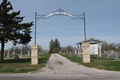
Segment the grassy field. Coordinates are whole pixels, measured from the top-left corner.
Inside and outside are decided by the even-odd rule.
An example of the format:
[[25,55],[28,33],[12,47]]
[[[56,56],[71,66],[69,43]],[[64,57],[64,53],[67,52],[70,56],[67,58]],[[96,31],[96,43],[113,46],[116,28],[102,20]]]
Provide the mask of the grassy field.
[[82,58],[78,59],[77,55],[74,54],[72,58],[70,54],[63,54],[65,55],[61,54],[59,54],[65,57],[74,62],[76,62],[81,65],[89,67],[94,67],[95,68],[108,70],[113,71],[120,71],[120,57],[120,53],[118,53],[119,57],[118,56],[119,59],[108,59],[104,58],[98,59],[95,57],[96,58],[91,57],[91,62],[89,63],[83,63]]
[[37,65],[31,65],[31,58],[26,58],[26,56],[23,56],[23,58],[18,60],[14,60],[13,57],[7,58],[5,58],[3,63],[0,63],[0,73],[26,73],[38,70],[44,67],[45,67],[46,63],[51,55],[52,54],[42,54],[40,55],[39,56],[39,64]]

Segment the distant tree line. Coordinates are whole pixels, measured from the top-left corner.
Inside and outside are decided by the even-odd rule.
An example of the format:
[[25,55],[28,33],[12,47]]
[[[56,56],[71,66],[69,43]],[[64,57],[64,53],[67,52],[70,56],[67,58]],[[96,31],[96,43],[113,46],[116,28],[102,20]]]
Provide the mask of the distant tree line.
[[[21,54],[22,51],[23,54],[27,54],[29,50],[31,53],[31,46],[29,45],[24,45],[22,46],[13,46],[10,48],[6,50],[5,51],[6,54],[9,50],[10,55],[11,54],[14,52],[18,54]],[[41,52],[45,53],[49,51],[47,49],[43,49],[40,45],[39,48],[38,52],[43,53]]]
[[110,43],[110,44],[106,42],[104,42],[101,44],[101,48],[102,52],[110,50],[114,50],[115,51],[120,52],[120,43],[115,44],[117,43]]
[[61,47],[61,52],[64,53],[68,53],[66,52],[70,53],[70,51],[73,52],[76,50],[78,50],[77,47],[73,47],[70,45],[69,45],[65,47]]
[[6,50],[5,51],[6,54],[9,50],[10,55],[11,54],[14,52],[18,54],[21,54],[22,51],[23,54],[27,54],[29,50],[30,51],[31,51],[31,47],[28,45],[23,46],[25,45],[21,46],[13,46],[10,48]]
[[[65,47],[60,47],[60,43],[58,39],[52,40],[54,39],[51,39],[49,47],[50,48],[49,51],[47,49],[43,49],[40,45],[39,48],[39,52],[42,53],[43,52],[44,53],[48,52],[53,53],[61,51],[62,53],[66,53],[69,52],[67,53],[74,52],[75,50],[79,50],[78,49],[77,47],[73,47],[70,45],[69,45]],[[18,54],[20,54],[22,50],[23,54],[27,54],[29,50],[30,52],[31,50],[31,46],[29,45],[24,45],[22,46],[13,46],[10,48],[6,50],[5,51],[6,54],[9,50],[10,54],[12,54],[14,52]],[[113,50],[119,52],[120,52],[120,43],[115,44],[117,43],[112,43],[110,44],[106,42],[103,42],[101,45],[102,54],[104,51]]]
[[55,41],[52,39],[51,39],[49,47],[49,52],[52,53],[60,53],[58,52],[66,53],[72,51],[70,52],[75,52],[73,51],[78,49],[75,47],[73,47],[69,45],[66,47],[60,47],[60,43],[58,39],[56,37]]

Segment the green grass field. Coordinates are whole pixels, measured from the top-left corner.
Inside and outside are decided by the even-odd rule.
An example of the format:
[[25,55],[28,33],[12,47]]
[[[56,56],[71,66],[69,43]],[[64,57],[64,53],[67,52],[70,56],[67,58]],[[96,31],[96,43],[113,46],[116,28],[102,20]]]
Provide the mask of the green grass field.
[[39,55],[39,64],[37,65],[31,65],[31,58],[26,58],[26,56],[23,56],[23,58],[18,60],[14,60],[13,57],[7,58],[5,56],[4,62],[2,63],[0,63],[0,73],[26,73],[38,70],[44,67],[45,67],[46,64],[48,60],[51,55],[52,54],[41,54],[43,55]]
[[120,53],[118,53],[119,57],[118,56],[119,59],[108,59],[104,58],[98,59],[95,57],[96,58],[91,57],[91,62],[89,63],[83,63],[82,58],[78,59],[77,55],[74,54],[72,58],[70,54],[63,54],[65,55],[61,54],[59,54],[65,57],[74,62],[76,62],[81,65],[89,67],[94,67],[95,68],[108,70],[113,71],[120,71],[120,57]]

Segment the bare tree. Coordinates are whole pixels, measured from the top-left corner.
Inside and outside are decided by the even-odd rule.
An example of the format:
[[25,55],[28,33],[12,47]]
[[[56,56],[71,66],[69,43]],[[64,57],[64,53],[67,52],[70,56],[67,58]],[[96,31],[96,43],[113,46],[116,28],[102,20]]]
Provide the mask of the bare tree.
[[69,45],[66,47],[61,47],[61,51],[62,53],[66,53],[68,50],[68,52],[72,51],[73,52],[75,50],[77,50],[77,47],[73,47]]
[[67,51],[66,47],[61,47],[61,51],[62,53],[66,53]]
[[69,45],[65,48],[70,52],[71,51],[73,51],[73,47]]
[[39,47],[39,51],[40,53],[44,51],[42,47],[40,45]]

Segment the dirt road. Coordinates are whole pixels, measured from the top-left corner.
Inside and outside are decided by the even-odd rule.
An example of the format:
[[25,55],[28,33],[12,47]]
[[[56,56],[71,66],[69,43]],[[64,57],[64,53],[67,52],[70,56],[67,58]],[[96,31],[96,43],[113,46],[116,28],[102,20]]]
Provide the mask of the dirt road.
[[119,74],[120,76],[120,72],[110,71],[105,70],[101,70],[93,68],[91,68],[79,65],[76,63],[72,62],[64,57],[58,54],[52,54],[47,64],[47,67],[43,70],[46,71],[44,70],[48,71],[48,74],[50,71],[50,74],[54,74],[58,75],[56,74],[63,75],[86,75],[84,76],[89,75],[101,75],[105,74],[109,75],[113,74],[111,75],[115,74],[118,75]]

